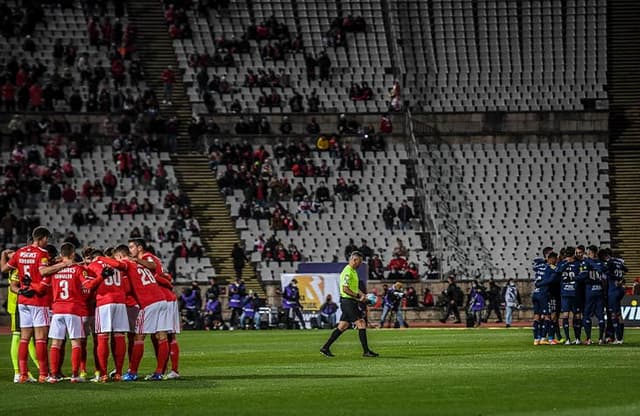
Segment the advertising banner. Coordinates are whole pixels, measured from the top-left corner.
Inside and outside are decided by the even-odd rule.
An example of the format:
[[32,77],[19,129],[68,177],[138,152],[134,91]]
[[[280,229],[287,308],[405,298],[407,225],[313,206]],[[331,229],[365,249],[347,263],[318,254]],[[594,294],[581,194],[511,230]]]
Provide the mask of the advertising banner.
[[640,296],[630,296],[628,295],[623,298],[621,302],[622,318],[624,322],[625,326],[632,326],[636,327],[640,326]]
[[300,303],[304,311],[309,312],[315,312],[319,311],[326,298],[327,294],[331,294],[334,302],[339,305],[339,274],[281,274],[281,284],[282,290],[295,278],[297,282],[300,295]]

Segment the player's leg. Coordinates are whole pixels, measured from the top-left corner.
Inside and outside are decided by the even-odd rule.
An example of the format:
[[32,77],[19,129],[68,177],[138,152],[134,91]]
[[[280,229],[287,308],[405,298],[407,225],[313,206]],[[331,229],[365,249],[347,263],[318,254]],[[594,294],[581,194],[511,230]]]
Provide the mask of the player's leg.
[[584,344],[591,345],[591,332],[592,326],[591,317],[594,311],[594,307],[593,302],[591,298],[587,298],[585,302],[585,311],[583,317],[583,326],[585,333],[586,339]]
[[38,382],[46,382],[49,373],[48,358],[48,353],[47,349],[48,343],[48,336],[50,321],[49,311],[47,307],[33,307],[34,312],[33,317],[35,343],[36,345],[36,353],[39,364],[39,375]]
[[532,297],[533,311],[534,311],[532,328],[533,331],[534,345],[539,345],[541,329],[540,323],[541,317],[541,310],[540,303],[538,297],[534,295]]
[[358,330],[359,338],[363,351],[363,357],[376,357],[379,355],[373,351],[369,348],[368,343],[366,329],[366,323],[364,319],[358,319],[355,323]]
[[60,372],[61,362],[60,358],[61,356],[61,350],[66,334],[66,325],[62,314],[54,314],[52,318],[50,327],[49,328],[48,336],[51,340],[51,346],[49,350],[49,360],[51,375],[52,375],[48,381],[54,383],[62,380],[57,376]]
[[605,344],[605,327],[606,323],[604,317],[604,308],[603,297],[599,296],[596,300],[594,312],[598,320],[599,338],[599,344]]
[[151,325],[151,318],[149,315],[148,310],[149,306],[148,306],[139,310],[137,319],[135,321],[135,334],[133,338],[133,345],[131,351],[129,365],[129,371],[123,377],[123,381],[134,381],[138,380],[138,368],[144,353],[144,346],[145,334],[154,332],[148,332]]

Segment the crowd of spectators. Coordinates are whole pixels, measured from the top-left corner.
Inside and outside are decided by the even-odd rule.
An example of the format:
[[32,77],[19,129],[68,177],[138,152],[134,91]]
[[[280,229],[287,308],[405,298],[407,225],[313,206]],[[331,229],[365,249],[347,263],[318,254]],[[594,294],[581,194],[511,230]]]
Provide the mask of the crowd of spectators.
[[253,251],[260,253],[262,261],[266,261],[268,263],[272,261],[280,263],[288,261],[291,262],[298,262],[303,260],[303,256],[298,248],[295,244],[291,243],[287,245],[274,234],[266,240],[264,234],[260,234],[255,240],[253,244]]

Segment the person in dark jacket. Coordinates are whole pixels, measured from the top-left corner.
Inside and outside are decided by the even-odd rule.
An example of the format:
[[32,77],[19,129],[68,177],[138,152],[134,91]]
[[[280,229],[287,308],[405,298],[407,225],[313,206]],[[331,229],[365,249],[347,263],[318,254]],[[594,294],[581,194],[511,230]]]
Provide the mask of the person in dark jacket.
[[490,315],[493,310],[497,317],[497,323],[502,323],[502,315],[500,307],[502,302],[502,292],[501,287],[497,285],[495,281],[492,278],[489,283],[489,288],[486,300],[488,301],[487,308],[487,313],[486,320],[488,320]]
[[244,266],[247,261],[247,258],[243,250],[238,243],[235,243],[232,251],[231,256],[233,260],[234,269],[236,274],[236,279],[240,279],[242,276],[242,270]]
[[445,291],[446,301],[447,299],[446,307],[446,311],[443,317],[440,321],[441,323],[445,323],[451,314],[453,314],[455,318],[455,323],[461,323],[458,307],[461,306],[463,299],[463,294],[461,289],[456,285],[454,276],[449,276],[448,281],[449,285]]
[[300,303],[300,296],[297,284],[298,283],[296,279],[292,279],[290,283],[285,288],[282,297],[282,306],[285,312],[287,320],[287,328],[294,328],[295,318],[297,317],[301,329],[305,329],[305,323],[301,311],[302,307]]

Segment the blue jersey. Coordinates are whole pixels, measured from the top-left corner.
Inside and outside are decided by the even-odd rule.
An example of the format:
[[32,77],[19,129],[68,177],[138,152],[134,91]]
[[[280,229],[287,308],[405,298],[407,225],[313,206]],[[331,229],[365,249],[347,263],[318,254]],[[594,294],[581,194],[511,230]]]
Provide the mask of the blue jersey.
[[[538,257],[533,260],[532,268],[534,272],[534,280],[536,284],[544,278],[544,272],[547,265],[543,258]],[[533,293],[540,293],[540,289],[536,285],[535,290],[534,288]]]
[[560,275],[561,297],[576,297],[577,284],[576,280],[578,276],[580,271],[579,267],[579,263],[576,261],[569,262],[563,259],[558,265],[556,270]]
[[603,278],[603,274],[605,271],[605,266],[601,261],[597,259],[585,258],[580,265],[580,272],[577,280],[585,282],[586,295],[603,295],[604,283]]
[[624,260],[620,258],[610,258],[606,264],[606,276],[608,285],[608,289],[609,293],[617,293],[617,289],[620,283],[624,281],[624,273],[628,271],[628,270],[624,263]]
[[544,296],[549,296],[549,293],[553,286],[559,282],[559,275],[556,270],[556,267],[547,264],[544,271],[543,275],[541,279],[536,278],[535,287],[534,293],[538,293]]

